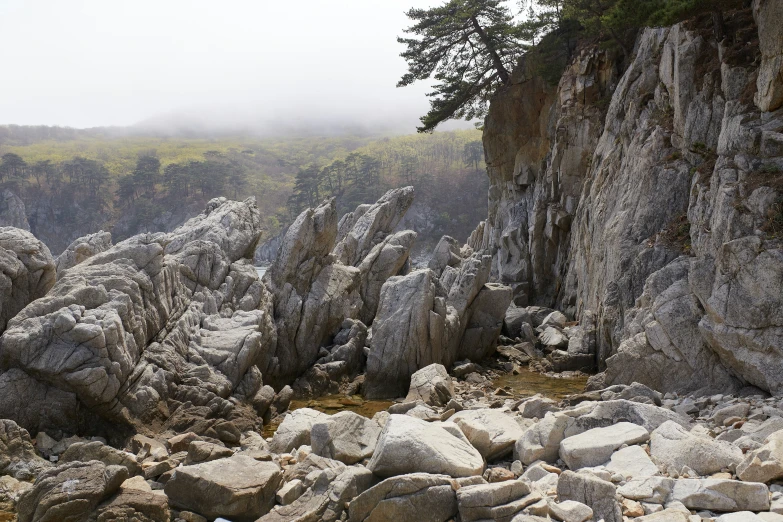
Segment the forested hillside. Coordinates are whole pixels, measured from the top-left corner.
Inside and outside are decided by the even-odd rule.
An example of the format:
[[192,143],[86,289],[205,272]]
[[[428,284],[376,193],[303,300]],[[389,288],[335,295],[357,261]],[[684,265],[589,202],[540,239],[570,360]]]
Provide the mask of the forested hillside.
[[268,237],[274,236],[305,207],[335,196],[341,211],[351,210],[358,204],[374,200],[388,188],[414,184],[418,195],[411,219],[423,234],[421,240],[428,244],[445,233],[464,238],[486,212],[486,177],[483,171],[483,152],[479,131],[470,130],[395,137],[344,136],[267,139],[243,137],[207,139],[139,136],[123,133],[121,129],[80,130],[43,127],[0,126],[0,185],[13,191],[24,200],[31,229],[57,252],[81,234],[101,229],[111,230],[116,241],[139,232],[170,228],[201,209],[205,202],[218,195],[238,199],[255,196],[264,216]]

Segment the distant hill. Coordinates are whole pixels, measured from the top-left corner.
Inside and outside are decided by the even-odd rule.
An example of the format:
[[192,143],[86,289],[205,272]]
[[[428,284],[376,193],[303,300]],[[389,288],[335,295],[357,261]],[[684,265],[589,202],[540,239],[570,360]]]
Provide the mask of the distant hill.
[[417,199],[407,224],[421,232],[420,243],[430,245],[443,234],[464,238],[486,213],[487,178],[484,172],[480,130],[462,130],[422,135],[386,136],[363,134],[286,135],[269,137],[241,134],[209,137],[195,129],[190,137],[143,132],[140,127],[77,129],[60,127],[0,125],[0,188],[9,188],[25,202],[31,230],[58,253],[73,239],[99,229],[111,230],[116,241],[142,231],[169,229],[200,210],[208,200],[219,195],[237,199],[256,196],[270,238],[283,229],[304,206],[334,196],[341,211],[351,210],[359,203],[374,201],[384,190],[411,183],[417,190]]

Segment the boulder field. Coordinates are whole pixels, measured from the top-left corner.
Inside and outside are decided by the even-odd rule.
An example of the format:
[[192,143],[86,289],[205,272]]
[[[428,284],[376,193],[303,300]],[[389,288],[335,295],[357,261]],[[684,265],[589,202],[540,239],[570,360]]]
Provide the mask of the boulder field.
[[[234,443],[193,432],[153,437],[136,434],[117,450],[99,437],[54,439],[41,431],[35,440],[12,420],[0,422],[0,511],[14,512],[20,522],[55,520],[185,522],[221,519],[240,522],[297,521],[545,521],[775,521],[783,519],[783,450],[783,402],[763,394],[717,395],[696,398],[658,393],[638,383],[571,395],[558,402],[537,397],[512,398],[503,390],[446,374],[443,366],[433,365],[417,372],[436,376],[429,389],[416,375],[408,397],[369,418],[345,411],[331,416],[305,407],[284,413],[276,433],[266,439],[253,430],[244,431]],[[476,365],[474,375],[492,376],[493,369]]]
[[[115,244],[104,230],[75,240],[57,259],[28,229],[23,210],[9,193],[0,236],[0,520],[13,516],[20,522],[90,521],[191,522],[353,521],[470,522],[783,521],[783,174],[783,2],[754,0],[751,7],[724,13],[721,41],[705,18],[641,31],[630,57],[606,47],[579,46],[556,86],[541,79],[526,56],[492,100],[483,131],[489,181],[489,216],[464,243],[442,237],[426,266],[415,266],[409,256],[417,233],[400,227],[414,199],[413,187],[396,188],[340,217],[335,199],[303,211],[275,241],[277,253],[261,279],[252,261],[259,248],[262,221],[254,200],[212,199],[201,214],[168,233],[143,233]],[[329,415],[307,400],[333,394],[388,401],[373,415],[347,411]],[[553,393],[522,393],[513,384],[537,379]]]

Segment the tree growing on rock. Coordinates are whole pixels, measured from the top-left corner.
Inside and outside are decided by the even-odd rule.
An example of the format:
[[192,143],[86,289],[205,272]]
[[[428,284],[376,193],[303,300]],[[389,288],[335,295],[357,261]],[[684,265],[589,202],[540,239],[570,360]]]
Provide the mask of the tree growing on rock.
[[429,95],[431,110],[421,118],[422,125],[416,129],[420,132],[431,132],[441,123],[450,119],[471,119],[483,116],[486,112],[489,99],[498,86],[509,82],[515,61],[526,48],[520,37],[521,33],[509,8],[500,0],[450,0],[440,6],[429,9],[410,9],[406,14],[415,24],[404,30],[413,37],[401,37],[397,40],[407,48],[401,55],[408,62],[408,71],[398,83],[398,87],[410,85],[417,81],[433,78],[437,81]]

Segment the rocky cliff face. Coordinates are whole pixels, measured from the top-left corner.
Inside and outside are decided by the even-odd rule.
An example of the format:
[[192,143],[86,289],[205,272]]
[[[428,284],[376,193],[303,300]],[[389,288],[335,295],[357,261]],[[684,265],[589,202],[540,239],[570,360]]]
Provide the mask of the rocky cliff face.
[[528,74],[523,61],[510,85],[496,96],[487,119],[484,139],[490,183],[488,220],[471,237],[469,245],[492,252],[494,277],[515,287],[515,301],[558,307],[580,322],[595,317],[597,361],[607,384],[638,381],[658,389],[684,391],[734,388],[748,383],[771,392],[780,392],[783,346],[780,312],[783,301],[783,252],[779,238],[783,227],[783,129],[780,22],[783,8],[779,2],[755,1],[754,8],[726,15],[726,39],[716,43],[711,24],[696,20],[668,28],[646,29],[639,37],[626,69],[619,75],[612,55],[589,48],[578,53],[555,89]]

